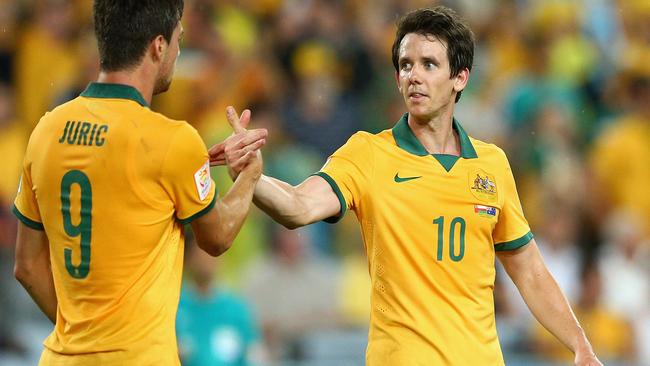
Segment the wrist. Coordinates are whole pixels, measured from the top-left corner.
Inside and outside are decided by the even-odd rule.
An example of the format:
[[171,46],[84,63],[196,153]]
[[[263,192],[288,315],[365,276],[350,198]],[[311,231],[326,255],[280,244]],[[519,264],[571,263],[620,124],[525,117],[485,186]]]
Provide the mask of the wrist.
[[581,336],[579,336],[576,344],[574,348],[574,354],[579,355],[577,354],[586,355],[595,355],[595,354],[591,345],[588,341],[586,337],[583,332],[581,332]]

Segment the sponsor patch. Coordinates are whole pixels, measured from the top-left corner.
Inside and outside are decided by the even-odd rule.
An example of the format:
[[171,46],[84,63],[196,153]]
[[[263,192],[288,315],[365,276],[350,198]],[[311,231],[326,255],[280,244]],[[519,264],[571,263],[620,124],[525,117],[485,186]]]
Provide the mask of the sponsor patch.
[[209,160],[208,159],[194,175],[194,178],[200,200],[203,201],[208,195],[210,191],[212,180],[211,180],[209,164]]
[[479,216],[488,217],[495,217],[496,215],[496,209],[495,207],[480,205],[475,205],[474,212],[478,214]]

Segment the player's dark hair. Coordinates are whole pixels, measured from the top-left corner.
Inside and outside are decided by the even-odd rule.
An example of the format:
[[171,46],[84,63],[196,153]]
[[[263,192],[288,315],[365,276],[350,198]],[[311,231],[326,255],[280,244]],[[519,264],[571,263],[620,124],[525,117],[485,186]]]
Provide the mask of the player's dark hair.
[[[427,8],[419,9],[410,12],[399,19],[397,23],[397,28],[395,40],[392,47],[392,59],[395,70],[399,72],[398,58],[399,60],[399,49],[401,42],[406,35],[410,33],[436,37],[447,44],[447,54],[450,66],[451,73],[450,77],[455,77],[465,68],[471,71],[473,61],[475,37],[473,33],[463,19],[452,9],[442,6],[438,6],[431,9]],[[460,99],[461,91],[456,94],[456,102]]]
[[174,30],[182,16],[184,4],[184,0],[95,0],[93,8],[95,28],[98,45],[100,61],[100,70],[105,71],[120,71],[137,65],[143,56],[149,43],[156,37],[162,35],[169,43]]

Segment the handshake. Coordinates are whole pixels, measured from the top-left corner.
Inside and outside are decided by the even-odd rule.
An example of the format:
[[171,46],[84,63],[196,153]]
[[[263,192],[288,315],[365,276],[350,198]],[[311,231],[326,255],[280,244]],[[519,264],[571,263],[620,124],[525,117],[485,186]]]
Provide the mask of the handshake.
[[245,109],[240,116],[232,106],[226,107],[226,116],[229,123],[233,129],[233,134],[224,141],[213,146],[209,150],[210,165],[214,166],[227,165],[230,176],[234,181],[242,173],[249,175],[256,180],[261,176],[263,164],[260,149],[266,142],[266,138],[269,132],[265,129],[257,129],[247,130],[246,128],[250,122],[251,110]]

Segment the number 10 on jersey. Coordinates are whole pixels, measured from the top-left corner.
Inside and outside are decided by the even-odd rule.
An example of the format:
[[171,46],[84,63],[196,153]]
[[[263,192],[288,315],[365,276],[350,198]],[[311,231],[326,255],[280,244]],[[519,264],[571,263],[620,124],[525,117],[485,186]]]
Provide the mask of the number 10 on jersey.
[[[464,219],[460,217],[454,217],[451,221],[449,228],[449,233],[447,237],[447,243],[449,256],[451,260],[457,262],[463,259],[465,248],[465,230],[466,224]],[[437,261],[443,261],[443,255],[445,244],[445,233],[444,229],[445,225],[445,220],[444,216],[440,216],[433,220],[433,222],[438,228],[437,232],[438,236],[437,245]],[[456,250],[456,233],[458,228],[459,235],[459,248]]]

